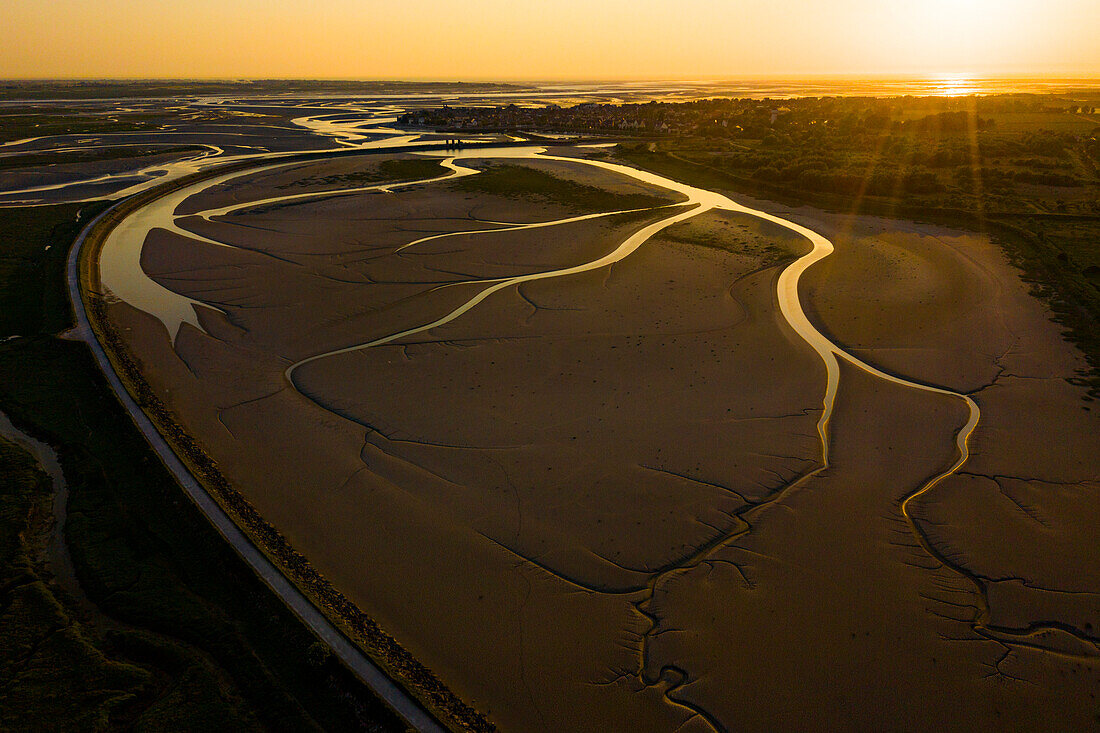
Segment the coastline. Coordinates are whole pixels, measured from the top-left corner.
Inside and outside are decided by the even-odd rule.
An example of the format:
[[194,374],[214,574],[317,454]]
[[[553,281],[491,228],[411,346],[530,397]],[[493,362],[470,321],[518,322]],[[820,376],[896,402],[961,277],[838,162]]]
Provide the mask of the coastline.
[[[465,730],[492,730],[491,724],[447,689],[438,679],[317,573],[255,509],[218,474],[216,466],[174,420],[169,411],[147,386],[121,338],[110,329],[102,312],[104,301],[92,288],[97,279],[96,253],[108,233],[130,212],[183,186],[228,172],[270,164],[269,160],[259,159],[191,174],[119,202],[92,220],[81,232],[70,251],[67,270],[68,287],[78,327],[115,392],[137,426],[184,489],[231,546],[306,624],[310,626],[363,681],[418,730],[442,730],[436,717],[451,721],[451,728]],[[372,151],[336,151],[336,155],[369,155]],[[333,154],[306,154],[306,161]]]
[[[215,491],[221,491],[217,481],[217,469],[193,440],[183,432],[169,414],[165,421],[173,426],[180,435],[174,435],[173,439],[178,441],[176,453],[185,456],[184,460],[190,463],[190,473],[204,476],[208,482],[215,487]],[[132,358],[128,359],[124,356],[118,367],[124,373],[132,371],[136,375],[134,384],[130,387],[138,397],[138,401],[147,413],[168,412],[163,405],[150,391],[145,395],[139,384],[143,382],[137,368],[134,364]],[[929,485],[904,500],[902,512],[909,518],[904,508],[904,504],[908,504],[910,499],[923,493],[945,476],[953,472],[958,468],[960,464],[955,464],[946,474],[938,477]],[[244,508],[232,507],[241,513],[236,515],[239,522],[248,522],[251,507],[245,502]],[[942,391],[937,389],[931,390],[895,379],[890,379],[886,374],[888,381],[897,381],[904,386],[916,386],[920,389],[927,391]],[[276,531],[274,539],[268,536],[268,540],[274,542],[277,546],[281,538]],[[91,304],[93,310],[97,307],[102,308],[104,304],[102,299]],[[300,555],[291,556],[289,564],[293,565]],[[873,375],[885,376],[876,369],[872,370],[867,369],[863,371],[873,371]],[[935,557],[936,553],[929,551],[930,545],[923,548]],[[109,341],[112,334],[105,334],[103,338]],[[126,354],[125,347],[120,347],[119,353]],[[256,531],[263,536],[263,527]],[[256,515],[260,522],[264,521]],[[227,503],[233,503],[231,498]],[[253,515],[256,511],[251,509]],[[118,334],[113,334],[116,338]]]

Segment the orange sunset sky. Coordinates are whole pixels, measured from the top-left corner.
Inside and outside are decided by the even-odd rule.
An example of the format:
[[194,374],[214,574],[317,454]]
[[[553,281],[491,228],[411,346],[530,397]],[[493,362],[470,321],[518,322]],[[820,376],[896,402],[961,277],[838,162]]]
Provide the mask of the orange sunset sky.
[[1091,75],[1100,73],[1100,3],[1095,0],[773,0],[769,2],[736,0],[479,0],[474,2],[337,0],[315,3],[280,0],[191,0],[187,2],[112,0],[5,0],[0,5],[0,77],[375,78],[434,79],[567,79],[748,77],[755,75],[913,75],[950,73]]

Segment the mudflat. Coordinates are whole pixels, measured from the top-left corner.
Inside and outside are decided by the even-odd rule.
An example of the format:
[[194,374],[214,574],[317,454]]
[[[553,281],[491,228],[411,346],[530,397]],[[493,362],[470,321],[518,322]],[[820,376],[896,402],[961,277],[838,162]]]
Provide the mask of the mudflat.
[[[324,575],[465,700],[506,730],[808,730],[1085,728],[1096,723],[1100,605],[1088,559],[1097,539],[1100,430],[1083,388],[1067,380],[1084,364],[994,245],[979,236],[884,220],[843,218],[806,210],[782,214],[831,238],[837,250],[805,273],[801,299],[813,323],[843,349],[890,374],[972,396],[982,411],[962,470],[902,506],[956,458],[955,434],[968,418],[962,399],[889,383],[844,361],[828,430],[829,464],[823,471],[819,430],[827,372],[820,358],[782,317],[775,297],[780,271],[811,248],[806,238],[748,214],[713,210],[659,231],[625,259],[583,272],[514,283],[441,323],[493,284],[598,260],[636,232],[685,210],[681,195],[582,163],[521,159],[463,159],[474,174],[450,177],[410,155],[321,162],[236,179],[186,200],[176,211],[182,232],[152,231],[141,251],[141,267],[154,282],[197,303],[198,323],[171,333],[156,315],[113,301],[107,312],[156,391],[236,488]],[[438,179],[410,186],[352,191],[422,177]]]

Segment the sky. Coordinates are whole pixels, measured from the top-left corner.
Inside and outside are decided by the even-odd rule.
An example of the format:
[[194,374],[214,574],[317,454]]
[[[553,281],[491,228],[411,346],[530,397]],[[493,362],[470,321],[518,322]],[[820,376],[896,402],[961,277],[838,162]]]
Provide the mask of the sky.
[[324,0],[315,3],[302,0],[0,0],[0,78],[290,78],[492,80],[603,80],[828,75],[1048,74],[1070,76],[1100,76],[1100,3],[1096,0],[563,0]]

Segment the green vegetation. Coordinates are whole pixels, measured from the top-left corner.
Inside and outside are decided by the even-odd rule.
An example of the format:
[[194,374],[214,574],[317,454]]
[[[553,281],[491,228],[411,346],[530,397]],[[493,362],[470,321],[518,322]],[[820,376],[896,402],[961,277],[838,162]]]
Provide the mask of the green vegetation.
[[453,186],[463,191],[547,202],[589,211],[607,211],[636,209],[667,205],[671,199],[637,193],[629,194],[618,194],[595,186],[591,186],[564,179],[531,167],[519,165],[495,165],[487,168],[484,173],[459,179]]
[[0,607],[0,728],[7,730],[31,730],[47,719],[54,730],[93,730],[105,728],[116,710],[134,699],[152,681],[152,674],[139,666],[108,660],[60,601],[41,566],[41,556],[45,542],[45,529],[53,493],[51,479],[39,470],[31,457],[16,446],[0,438]]
[[[907,218],[988,232],[1000,243],[1089,359],[1091,370],[1079,378],[1100,393],[1100,245],[1100,120],[1093,101],[1020,96],[947,99],[900,98],[896,99],[835,98],[782,101],[718,100],[685,104],[697,118],[690,131],[647,143],[625,143],[616,150],[621,159],[660,174],[705,187],[749,193],[792,204],[807,203],[832,210]],[[683,126],[686,108],[670,114]]]
[[81,228],[81,221],[88,221],[107,205],[103,202],[83,207],[77,204],[46,207],[0,209],[0,339],[15,335],[28,336],[43,333],[57,333],[69,327],[72,319],[67,293],[64,288],[66,260],[69,246]]
[[343,174],[307,177],[278,187],[282,189],[297,187],[308,187],[338,184],[352,187],[387,181],[402,181],[426,179],[442,175],[445,171],[437,160],[424,158],[400,159],[385,160],[372,166],[368,157],[365,169]]
[[660,141],[653,148],[762,185],[837,196],[899,198],[926,207],[976,208],[979,204],[987,211],[1023,211],[1100,214],[1100,201],[1089,188],[1098,184],[1096,167],[1100,149],[1096,136],[1100,120],[1086,105],[1051,106],[1042,98],[995,97],[952,99],[809,99],[747,104],[723,99],[710,103],[711,121],[696,125],[692,132]]
[[[56,332],[71,325],[65,302],[63,262],[76,227],[74,205],[5,210],[0,222],[2,321],[5,331],[23,336],[0,344],[0,407],[17,425],[55,446],[70,489],[64,534],[81,587],[95,609],[86,612],[50,586],[32,551],[45,531],[38,520],[50,489],[19,452],[0,452],[5,480],[0,526],[4,571],[4,634],[2,702],[0,728],[41,729],[42,716],[55,710],[58,729],[222,730],[302,730],[401,729],[399,722],[339,662],[316,650],[317,639],[246,566],[184,495],[118,404],[84,344],[58,339]],[[73,719],[85,707],[95,719]],[[33,709],[35,717],[14,718]],[[82,212],[85,221],[97,207]]]
[[723,215],[712,213],[702,222],[699,217],[673,226],[663,232],[662,237],[672,241],[697,246],[717,249],[756,259],[760,268],[770,267],[793,259],[809,250],[806,241],[783,227],[767,222],[757,222],[749,217],[740,215]]
[[22,109],[18,114],[0,115],[0,142],[47,136],[70,134],[76,135],[155,130],[179,115],[167,112],[129,113],[115,117],[101,113],[71,113],[61,114],[49,109],[31,110]]
[[78,151],[68,151],[60,153],[38,152],[15,155],[0,159],[0,170],[60,164],[81,164],[131,158],[142,158],[154,156],[162,156],[196,152],[205,149],[192,146],[126,146],[97,147]]

